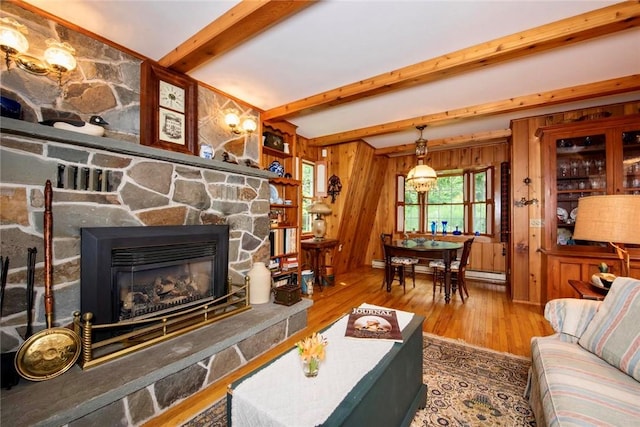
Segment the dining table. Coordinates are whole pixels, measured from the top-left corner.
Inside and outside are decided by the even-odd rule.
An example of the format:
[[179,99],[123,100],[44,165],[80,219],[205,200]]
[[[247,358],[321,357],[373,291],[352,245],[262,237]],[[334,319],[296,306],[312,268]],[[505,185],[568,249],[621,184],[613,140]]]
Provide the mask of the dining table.
[[[449,303],[451,296],[451,262],[456,259],[458,251],[463,248],[463,243],[434,240],[428,240],[424,242],[417,242],[411,239],[404,239],[400,240],[395,240],[385,246],[388,258],[396,256],[403,257],[413,257],[423,260],[438,259],[442,259],[444,263],[445,303]],[[387,271],[386,278],[387,291],[390,291],[391,283],[391,279]]]

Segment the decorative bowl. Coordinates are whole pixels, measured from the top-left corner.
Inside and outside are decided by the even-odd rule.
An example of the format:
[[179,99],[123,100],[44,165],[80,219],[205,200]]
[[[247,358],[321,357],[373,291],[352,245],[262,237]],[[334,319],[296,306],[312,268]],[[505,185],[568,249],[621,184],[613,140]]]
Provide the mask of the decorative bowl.
[[427,239],[423,237],[419,237],[414,239],[413,239],[416,243],[418,245],[424,245],[425,242],[426,244]]

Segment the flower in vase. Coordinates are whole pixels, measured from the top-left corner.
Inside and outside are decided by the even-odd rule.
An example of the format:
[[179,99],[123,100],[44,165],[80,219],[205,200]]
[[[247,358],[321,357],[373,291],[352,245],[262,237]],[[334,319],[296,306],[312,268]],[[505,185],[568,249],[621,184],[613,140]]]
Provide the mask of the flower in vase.
[[314,333],[314,334],[301,340],[296,343],[297,348],[300,356],[303,361],[308,361],[313,358],[317,359],[321,361],[325,359],[325,348],[328,344],[328,343],[325,337],[318,333]]

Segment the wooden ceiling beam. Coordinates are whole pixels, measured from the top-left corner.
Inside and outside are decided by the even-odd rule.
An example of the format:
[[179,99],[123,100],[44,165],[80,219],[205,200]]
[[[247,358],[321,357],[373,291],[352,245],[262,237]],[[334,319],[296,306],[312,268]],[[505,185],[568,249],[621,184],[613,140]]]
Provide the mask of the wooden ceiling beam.
[[526,110],[542,106],[547,106],[624,93],[640,91],[640,75],[635,74],[629,76],[533,94],[441,112],[372,126],[309,139],[309,144],[313,146],[327,146],[374,136],[405,131],[420,125],[436,126],[448,124],[465,119],[485,117]]
[[316,2],[317,1],[285,0],[243,0],[224,14],[167,54],[159,61],[160,65],[184,73],[227,52],[272,26]]
[[266,111],[261,115],[264,120],[286,119],[296,115],[316,111],[390,91],[435,81],[516,58],[541,52],[624,30],[640,25],[640,0],[623,2],[490,41],[444,55],[308,97]]
[[[510,129],[503,129],[457,136],[430,140],[428,142],[428,152],[437,151],[459,147],[463,146],[468,147],[473,147],[495,143],[503,142],[510,137],[512,133]],[[384,155],[390,157],[413,154],[415,151],[415,143],[406,144],[381,148],[375,150],[375,155]]]

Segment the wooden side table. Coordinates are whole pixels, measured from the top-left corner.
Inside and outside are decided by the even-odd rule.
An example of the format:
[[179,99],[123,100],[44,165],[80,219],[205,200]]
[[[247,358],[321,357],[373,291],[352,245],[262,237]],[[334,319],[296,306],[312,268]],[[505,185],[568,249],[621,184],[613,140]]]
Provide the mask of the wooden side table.
[[324,258],[325,251],[332,249],[340,242],[336,239],[325,238],[321,240],[312,239],[301,240],[301,249],[309,252],[312,262],[312,268],[314,272],[315,279],[314,282],[315,286],[320,286],[320,290],[323,290],[322,283],[323,283],[322,278],[324,278],[326,269],[325,262],[325,256]]
[[606,295],[608,291],[597,288],[590,283],[585,281],[577,280],[568,280],[569,284],[571,285],[573,289],[577,291],[581,299],[595,300],[602,301]]

